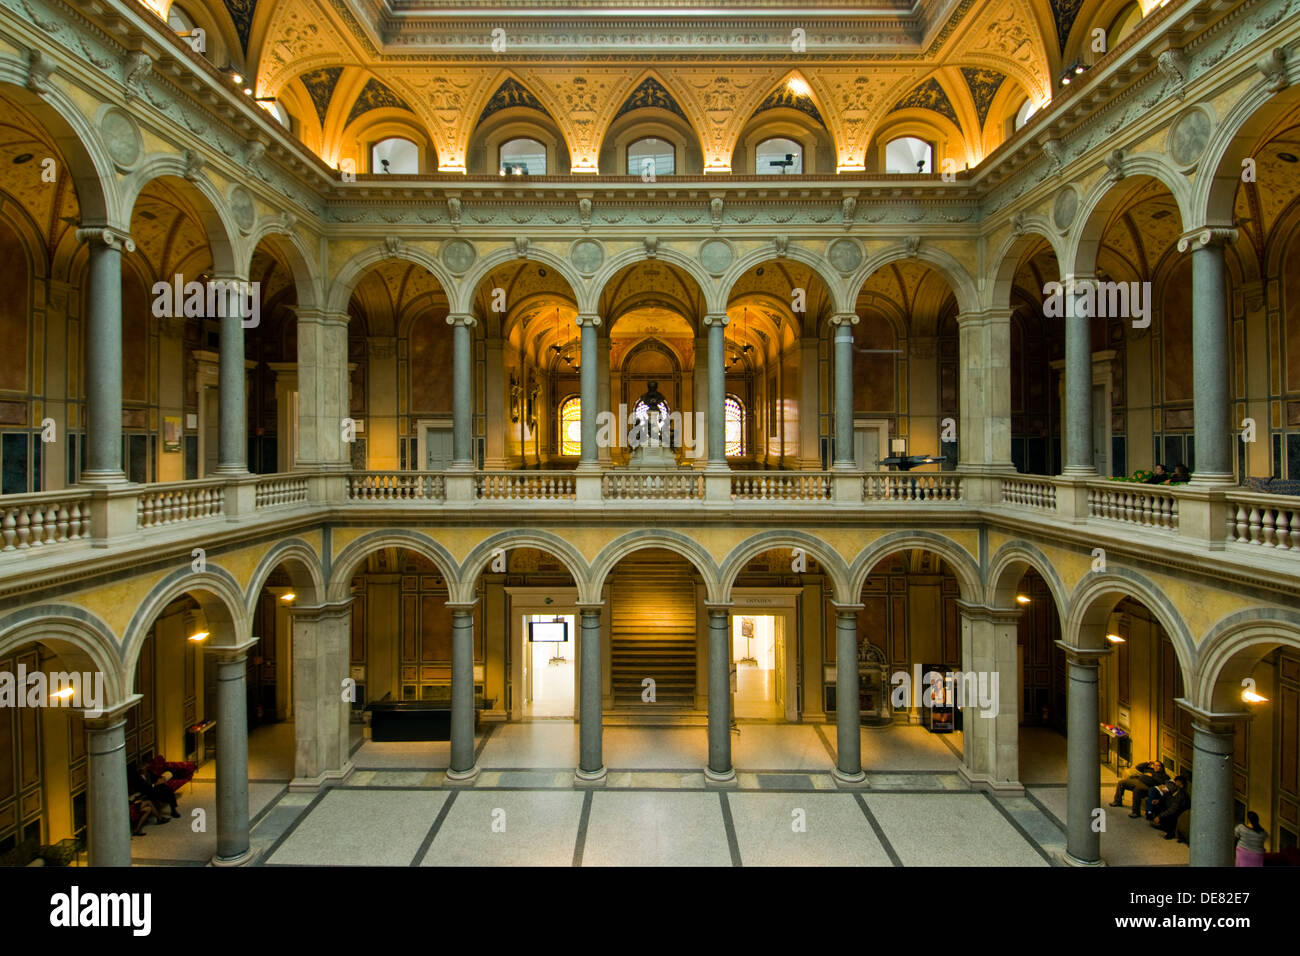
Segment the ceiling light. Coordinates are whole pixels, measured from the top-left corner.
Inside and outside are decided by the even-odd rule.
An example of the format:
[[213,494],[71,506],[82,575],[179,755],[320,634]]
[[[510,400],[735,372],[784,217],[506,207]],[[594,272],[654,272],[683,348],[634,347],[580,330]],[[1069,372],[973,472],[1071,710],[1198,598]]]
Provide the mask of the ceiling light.
[[1126,642],[1125,638],[1117,634],[1106,634],[1107,640],[1114,644],[1120,644]]
[[1247,689],[1243,691],[1242,696],[1243,701],[1250,703],[1260,703],[1267,702],[1269,699],[1257,693],[1256,691]]
[[281,602],[290,603],[295,600],[296,596],[295,592],[287,592],[280,597]]
[[1028,595],[1022,594],[1018,594],[1016,597],[1016,602],[1022,605],[1027,605],[1031,603],[1031,599]]
[[807,83],[802,79],[798,77],[791,77],[787,83],[787,87],[790,92],[797,96],[808,96],[811,91]]
[[209,635],[209,631],[199,631],[189,637],[188,639],[193,642],[203,642]]
[[51,694],[50,697],[54,699],[70,699],[74,694],[74,689],[71,687],[67,687]]

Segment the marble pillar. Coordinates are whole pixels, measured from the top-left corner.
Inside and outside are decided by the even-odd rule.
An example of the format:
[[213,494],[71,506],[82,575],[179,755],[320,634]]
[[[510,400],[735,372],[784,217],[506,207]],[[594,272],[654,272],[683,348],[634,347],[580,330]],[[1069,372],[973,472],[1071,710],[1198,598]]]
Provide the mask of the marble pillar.
[[966,313],[958,316],[960,359],[960,415],[958,435],[960,465],[964,470],[987,471],[1011,471],[1011,418],[1010,311],[995,310],[982,313]]
[[475,711],[473,662],[474,654],[474,602],[464,603],[448,602],[447,606],[452,612],[451,734],[450,749],[450,764],[447,774],[448,779],[454,781],[467,781],[477,776],[475,748]]
[[473,389],[472,330],[477,321],[471,314],[454,313],[447,316],[447,323],[453,326],[453,456],[452,467],[458,470],[470,470],[474,468],[472,433]]
[[1192,714],[1193,748],[1189,834],[1190,865],[1194,867],[1207,866],[1231,867],[1235,865],[1234,769],[1233,764],[1235,730],[1237,721],[1249,719],[1249,714],[1214,714],[1194,707],[1183,699],[1177,703]]
[[599,316],[591,314],[581,314],[576,318],[581,330],[580,383],[581,442],[580,467],[586,469],[599,468],[599,459],[597,444],[597,418],[599,414],[598,383],[597,329],[601,321]]
[[241,475],[248,473],[248,466],[245,349],[243,328],[245,293],[249,287],[247,279],[237,276],[222,276],[211,279],[209,294],[215,301],[219,323],[219,428],[217,473],[224,475]]
[[1092,277],[1078,276],[1064,280],[1065,328],[1066,349],[1065,366],[1065,450],[1063,475],[1089,478],[1097,474],[1094,451],[1092,389],[1093,385],[1091,319],[1082,297],[1088,283],[1096,283]]
[[1186,235],[1178,241],[1179,252],[1192,250],[1193,417],[1195,444],[1194,482],[1205,484],[1229,484],[1234,483],[1236,444],[1230,361],[1228,298],[1224,248],[1237,236],[1236,229],[1205,228]]
[[723,469],[727,467],[725,449],[725,327],[729,321],[726,313],[711,313],[704,316],[704,322],[708,329],[708,366],[707,431],[708,467],[712,469]]
[[217,766],[216,770],[217,836],[217,851],[211,862],[216,866],[242,865],[250,859],[247,700],[247,653],[259,643],[255,638],[235,645],[215,645],[204,648],[215,661],[217,670],[216,709]]
[[580,700],[580,758],[577,776],[582,781],[596,781],[604,779],[606,773],[602,758],[603,718],[601,691],[602,666],[601,643],[601,614],[603,605],[589,605],[580,607],[581,623]]
[[85,716],[84,722],[87,738],[87,839],[88,865],[95,867],[112,866],[130,867],[131,863],[131,835],[124,734],[127,712],[142,699],[138,693],[122,704],[92,716]]
[[[858,323],[859,317],[854,313],[837,313],[831,317],[831,323],[834,328],[834,444],[833,467],[843,469],[856,469],[854,442],[854,406],[853,357],[854,340],[852,326]],[[856,708],[856,693],[854,697]]]
[[708,678],[708,764],[705,771],[707,780],[716,783],[728,783],[735,779],[731,750],[731,685],[730,681],[731,643],[729,628],[729,605],[707,605],[709,637],[708,646],[709,657]]
[[76,238],[89,244],[89,257],[85,357],[86,431],[86,458],[82,465],[81,480],[87,482],[117,482],[126,480],[122,457],[123,352],[122,327],[122,251],[134,252],[134,241],[124,233],[110,228],[78,228]]
[[844,605],[836,603],[835,607],[836,621],[836,765],[832,774],[837,780],[847,783],[858,783],[866,779],[861,764],[861,744],[858,657],[858,611],[862,610],[862,605]]
[[1093,866],[1101,865],[1100,834],[1097,824],[1101,803],[1101,774],[1099,736],[1098,668],[1100,660],[1110,652],[1105,649],[1081,649],[1058,640],[1057,645],[1067,654],[1067,787],[1067,862],[1077,865]]
[[296,464],[306,470],[347,470],[351,464],[351,445],[344,440],[344,421],[350,413],[348,367],[348,313],[330,313],[317,310],[298,309],[298,420]]

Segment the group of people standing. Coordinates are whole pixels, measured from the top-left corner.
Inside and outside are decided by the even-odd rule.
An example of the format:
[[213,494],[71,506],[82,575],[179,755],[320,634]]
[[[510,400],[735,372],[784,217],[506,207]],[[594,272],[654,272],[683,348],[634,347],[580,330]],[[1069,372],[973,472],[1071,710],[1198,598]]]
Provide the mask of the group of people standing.
[[[1111,806],[1123,807],[1123,794],[1128,790],[1133,792],[1131,818],[1142,817],[1145,803],[1145,815],[1152,827],[1163,830],[1165,840],[1176,839],[1178,817],[1191,808],[1190,780],[1187,774],[1181,773],[1170,779],[1161,760],[1141,762],[1134,768],[1136,772],[1118,782]],[[1237,867],[1263,866],[1264,851],[1267,835],[1255,810],[1246,813],[1246,822],[1238,825],[1235,832],[1236,852]]]

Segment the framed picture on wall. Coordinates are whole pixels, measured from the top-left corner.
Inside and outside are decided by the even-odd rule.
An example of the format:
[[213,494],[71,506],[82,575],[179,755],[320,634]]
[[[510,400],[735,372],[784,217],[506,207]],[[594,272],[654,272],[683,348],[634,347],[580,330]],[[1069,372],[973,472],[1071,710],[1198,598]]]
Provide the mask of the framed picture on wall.
[[165,416],[163,420],[163,451],[169,453],[180,453],[182,446],[182,437],[181,418],[177,416]]

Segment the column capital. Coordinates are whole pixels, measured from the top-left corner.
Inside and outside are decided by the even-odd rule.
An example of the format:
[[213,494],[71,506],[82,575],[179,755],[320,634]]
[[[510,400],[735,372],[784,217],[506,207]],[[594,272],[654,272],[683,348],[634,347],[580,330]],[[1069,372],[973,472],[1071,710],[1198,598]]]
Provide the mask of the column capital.
[[469,313],[453,313],[448,314],[446,320],[447,324],[453,326],[462,325],[468,328],[474,327],[477,323],[475,316]]
[[234,644],[204,646],[203,651],[223,663],[233,663],[245,659],[249,651],[260,643],[260,638],[253,637],[245,641]]
[[831,325],[838,326],[857,325],[860,321],[860,317],[854,312],[840,312],[832,315],[829,320]]
[[959,598],[955,602],[964,617],[980,620],[987,620],[997,623],[1012,623],[1019,620],[1023,613],[1023,609],[1019,607],[1011,608],[1002,608],[984,605],[965,601]]
[[1178,240],[1177,247],[1179,252],[1186,252],[1190,249],[1194,251],[1213,246],[1222,247],[1236,242],[1239,234],[1237,229],[1227,226],[1206,225],[1186,232]]
[[718,313],[706,313],[703,317],[703,324],[707,327],[711,327],[715,324],[724,327],[729,323],[729,316],[723,311]]
[[1220,712],[1210,711],[1198,706],[1186,698],[1176,698],[1174,702],[1177,706],[1191,714],[1194,727],[1208,733],[1223,735],[1234,734],[1237,722],[1253,720],[1253,714],[1249,712]]
[[83,716],[87,730],[98,731],[110,729],[124,721],[128,712],[143,700],[143,694],[131,694],[121,702],[99,710],[83,709]]
[[76,241],[113,249],[122,249],[129,253],[135,251],[136,246],[131,236],[126,231],[104,225],[77,227],[75,235]]
[[592,313],[578,313],[575,318],[575,324],[580,327],[585,327],[589,326],[594,328],[599,327],[602,323],[602,319],[598,314]]
[[291,605],[287,608],[291,616],[296,619],[301,618],[305,620],[317,620],[349,613],[354,602],[354,597],[350,596],[339,601],[327,602],[317,605],[300,606],[296,605]]
[[706,601],[705,606],[706,610],[711,613],[729,613],[734,605],[730,602],[724,603]]
[[1009,322],[1013,313],[1012,309],[986,309],[988,310],[966,312],[957,314],[956,320],[959,327],[967,325],[980,325],[995,322]]
[[582,602],[580,601],[575,604],[580,613],[601,613],[605,606],[605,602]]
[[302,308],[292,307],[299,322],[307,322],[325,326],[342,326],[346,327],[349,323],[350,317],[347,312],[337,312],[319,309]]
[[860,603],[843,603],[832,601],[831,603],[837,614],[851,614],[855,615],[860,611],[864,609],[865,605]]
[[475,599],[470,601],[450,601],[445,602],[445,606],[454,612],[458,612],[467,613],[472,612],[479,602]]
[[1068,663],[1094,667],[1099,665],[1100,661],[1112,653],[1110,648],[1081,648],[1062,640],[1053,642],[1066,653]]

